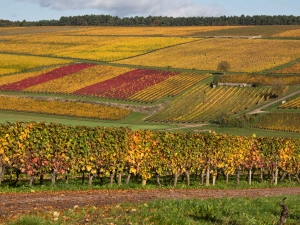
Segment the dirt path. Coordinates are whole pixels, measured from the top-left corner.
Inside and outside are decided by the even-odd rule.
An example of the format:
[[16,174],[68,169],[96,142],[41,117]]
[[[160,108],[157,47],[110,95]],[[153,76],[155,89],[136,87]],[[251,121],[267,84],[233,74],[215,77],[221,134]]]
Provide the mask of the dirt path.
[[249,114],[264,113],[268,112],[266,111],[260,111],[263,109],[269,107],[269,106],[282,101],[290,97],[300,93],[300,91],[295,91],[297,92],[294,92],[290,94],[280,98],[276,100],[262,106],[248,113]]
[[71,98],[63,97],[44,96],[40,96],[22,95],[12,95],[0,94],[0,97],[8,97],[6,96],[22,98],[28,98],[36,100],[52,101],[67,102],[78,102],[94,104],[105,105],[113,107],[117,107],[131,110],[134,112],[138,112],[147,114],[151,115],[163,109],[169,102],[162,103],[153,105],[138,105],[122,103],[118,103],[108,102],[97,100],[83,100]]
[[201,124],[178,124],[179,127],[173,128],[164,129],[167,131],[176,130],[188,128],[193,128],[200,127],[208,125],[209,124],[204,124],[205,123]]
[[237,197],[249,197],[272,196],[295,194],[300,194],[300,188],[265,188],[263,189],[252,189],[230,190],[185,189],[187,190],[179,189],[149,190],[100,190],[78,191],[41,192],[39,193],[18,193],[0,194],[0,220],[5,218],[5,217],[38,210],[59,210],[72,208],[76,205],[81,206],[91,205],[96,206],[105,206],[127,202],[139,203],[154,199],[184,199],[197,198],[201,199],[206,198]]

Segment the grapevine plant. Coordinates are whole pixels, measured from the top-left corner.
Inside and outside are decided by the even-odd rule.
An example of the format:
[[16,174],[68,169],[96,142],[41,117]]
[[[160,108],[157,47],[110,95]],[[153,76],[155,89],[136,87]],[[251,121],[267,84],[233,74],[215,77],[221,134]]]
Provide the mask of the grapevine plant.
[[129,183],[131,175],[137,175],[142,178],[143,186],[151,177],[156,176],[157,184],[160,185],[159,177],[168,176],[173,176],[174,185],[176,187],[178,176],[184,174],[186,178],[187,186],[189,185],[189,179],[192,174],[201,174],[203,184],[209,185],[212,177],[212,186],[216,183],[218,175],[224,175],[227,183],[228,176],[236,174],[238,184],[241,171],[248,171],[248,182],[250,186],[254,171],[260,171],[262,182],[266,173],[271,174],[271,181],[275,186],[278,182],[278,174],[282,174],[281,178],[295,176],[299,182],[298,176],[300,169],[300,139],[282,138],[259,138],[255,136],[232,136],[224,134],[208,133],[181,133],[161,131],[141,130],[133,130],[124,127],[116,128],[101,127],[71,126],[52,123],[48,124],[41,122],[16,122],[0,124],[0,182],[3,177],[5,169],[14,170],[17,176],[25,172],[29,179],[29,185],[33,184],[34,179],[39,177],[41,182],[45,174],[50,174],[53,185],[58,175],[64,175],[67,183],[71,176],[88,174],[91,186],[95,176],[102,177],[110,177],[113,184],[116,176],[119,186],[122,182],[122,177],[127,176],[126,182]]

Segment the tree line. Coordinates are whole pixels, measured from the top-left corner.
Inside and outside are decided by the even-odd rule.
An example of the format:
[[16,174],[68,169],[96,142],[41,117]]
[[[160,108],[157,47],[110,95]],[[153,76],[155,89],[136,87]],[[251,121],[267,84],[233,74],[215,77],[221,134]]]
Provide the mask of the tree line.
[[58,20],[50,20],[28,21],[25,20],[21,21],[0,20],[0,26],[224,26],[228,25],[232,26],[245,25],[300,25],[300,16],[286,15],[261,15],[247,16],[243,15],[239,16],[231,16],[209,17],[173,17],[151,16],[143,17],[139,16],[131,17],[122,17],[107,15],[84,15],[82,16],[63,16]]

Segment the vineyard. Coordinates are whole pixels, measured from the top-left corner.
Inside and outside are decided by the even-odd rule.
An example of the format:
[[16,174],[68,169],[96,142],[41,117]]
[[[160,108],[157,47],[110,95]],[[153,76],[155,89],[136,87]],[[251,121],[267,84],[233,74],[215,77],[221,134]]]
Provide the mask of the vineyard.
[[[101,61],[114,61],[147,53],[159,49],[192,41],[194,39],[169,37],[110,37],[88,36],[75,36],[51,33],[49,34],[31,34],[16,36],[9,36],[3,37],[4,41],[0,43],[1,52],[48,56],[79,59],[85,59]],[[7,42],[11,43],[8,46]]]
[[0,54],[0,75],[17,73],[33,69],[42,67],[58,65],[70,63],[72,61],[70,60],[48,58],[46,59],[41,57],[31,56],[24,56],[9,54]]
[[148,118],[150,121],[173,122],[192,122],[196,123],[200,121],[208,121],[213,120],[224,113],[237,114],[243,111],[263,102],[268,99],[271,93],[271,88],[266,87],[262,88],[224,87],[211,88],[209,85],[200,84],[190,89],[175,100],[166,108],[152,117]]
[[209,74],[202,74],[204,75],[199,74],[185,73],[181,73],[175,75],[164,81],[158,84],[145,89],[129,97],[128,100],[130,100],[142,102],[154,102],[164,97],[165,96],[171,96],[173,97],[179,94],[193,85],[209,77],[211,75]]
[[38,113],[54,115],[68,116],[75,117],[87,118],[111,120],[119,120],[124,118],[130,114],[130,110],[114,107],[103,105],[95,104],[73,101],[64,101],[46,100],[42,100],[23,97],[5,96],[0,96],[0,109],[3,110]]
[[[299,26],[271,26],[265,25],[267,26],[244,26],[232,27],[228,27],[228,29],[216,30],[207,31],[202,33],[198,34],[202,36],[219,37],[243,37],[248,38],[246,37],[260,36],[265,38],[266,37],[275,37],[280,35],[283,33],[299,29]],[[294,36],[294,38],[299,38],[299,34],[298,36]]]
[[[94,118],[115,121],[121,119],[124,123],[130,113],[130,119],[137,115],[135,124],[168,125],[173,127],[205,123],[215,125],[223,115],[228,115],[232,118],[237,118],[275,100],[276,97],[283,97],[297,90],[300,83],[299,68],[299,45],[298,26],[236,26],[142,27],[98,27],[22,27],[0,28],[0,86],[2,110],[68,116],[76,118]],[[227,61],[230,67],[223,71],[218,67],[221,61]],[[234,83],[227,86],[212,86],[218,83]],[[240,83],[246,83],[254,86],[242,88]],[[109,107],[110,102],[117,107]],[[58,96],[63,101],[56,101]],[[298,106],[292,106],[288,109],[293,109]],[[100,105],[103,101],[106,105]]]
[[[181,198],[186,198],[186,190],[173,190],[170,186],[184,188],[189,186],[205,188],[204,195],[212,188],[256,187],[291,186],[300,184],[300,39],[299,26],[294,25],[254,26],[178,26],[166,27],[156,24],[165,22],[163,16],[151,26],[138,25],[129,27],[119,26],[109,27],[113,21],[103,21],[107,27],[87,26],[29,27],[27,21],[23,27],[0,28],[0,151],[0,192],[9,199],[0,204],[0,218],[14,210],[9,197],[1,192],[15,192],[29,191],[31,196],[39,193],[42,205],[26,195],[26,202],[36,209],[46,210],[47,201],[43,197],[51,192],[32,193],[40,190],[78,190],[78,197],[69,200],[67,191],[55,200],[49,198],[51,203],[61,204],[60,198],[81,208],[82,200],[94,189],[104,189],[105,195],[96,194],[104,198],[117,197],[111,189],[117,188],[120,195],[115,203],[129,200],[126,196],[135,191],[126,189],[164,187],[160,190],[170,195],[181,192]],[[86,210],[79,223],[94,223]],[[201,222],[203,218],[189,214],[188,221]],[[67,210],[71,218],[76,217],[77,209]],[[142,190],[153,197],[158,190]],[[102,206],[100,216],[107,215],[108,208]],[[244,224],[233,220],[226,220],[228,224]],[[122,214],[127,218],[128,212],[135,215],[131,209]],[[211,206],[204,208],[209,212]],[[144,208],[149,206],[143,203]],[[294,222],[297,216],[293,215]]]
[[5,91],[21,92],[42,93],[70,94],[74,95],[123,100],[130,100],[140,102],[153,102],[158,100],[167,95],[172,96],[176,96],[193,85],[209,77],[209,74],[182,73],[166,71],[146,69],[132,69],[125,67],[118,67],[107,65],[101,65],[80,63],[63,66],[50,70],[38,71],[27,73],[0,77],[0,90]]
[[165,80],[174,75],[173,73],[162,71],[147,70],[141,69],[138,69],[125,73],[113,78],[106,81],[95,84],[78,90],[74,92],[74,94],[83,95],[89,95],[108,98],[119,99],[126,99],[132,95],[148,87],[152,86]]
[[299,26],[295,25],[284,26],[280,25],[266,25],[264,26],[185,26],[175,27],[177,26],[169,27],[137,27],[133,26],[129,28],[125,27],[110,26],[94,27],[57,26],[48,27],[50,26],[22,27],[9,27],[11,28],[0,27],[0,35],[1,37],[18,35],[47,33],[48,34],[65,35],[82,36],[86,35],[93,36],[172,36],[189,37],[198,36],[203,37],[212,36],[210,37],[219,36],[237,36],[235,37],[244,36],[244,37],[261,35],[264,37],[299,37]]
[[299,139],[279,138],[263,138],[223,135],[212,133],[175,133],[145,130],[138,130],[134,131],[128,128],[75,127],[55,124],[17,122],[12,124],[7,123],[0,126],[0,156],[2,165],[6,170],[15,169],[18,177],[25,172],[30,178],[30,186],[38,176],[51,178],[54,184],[58,175],[65,175],[67,181],[74,176],[84,173],[89,173],[89,182],[91,186],[94,176],[111,177],[111,183],[115,174],[119,178],[117,183],[122,184],[122,176],[127,176],[127,182],[132,174],[142,177],[144,186],[152,176],[156,176],[159,185],[159,177],[174,175],[174,187],[179,175],[184,173],[189,181],[189,176],[197,172],[206,178],[206,185],[210,185],[212,175],[212,184],[215,185],[219,174],[224,172],[227,182],[229,176],[238,175],[244,171],[248,172],[248,182],[250,186],[254,171],[259,171],[259,175],[263,181],[266,174],[272,174],[271,181],[275,186],[278,182],[278,173],[295,176],[299,181],[300,160],[299,155]]
[[298,40],[273,40],[251,39],[237,39],[233,41],[232,39],[220,39],[205,39],[187,43],[183,45],[175,46],[171,48],[162,49],[148,54],[128,59],[117,61],[119,63],[143,66],[169,67],[176,68],[194,69],[203,70],[216,71],[219,61],[228,61],[232,67],[230,71],[239,72],[258,72],[284,64],[296,59],[300,58],[300,54],[298,50],[300,46]]
[[260,120],[256,122],[253,126],[254,127],[262,129],[267,129],[281,131],[295,132],[299,133],[300,131],[300,115],[299,113],[287,112],[279,112],[277,113],[267,113],[269,114],[263,116]]
[[300,35],[300,29],[294,29],[286,31],[285,31],[281,33],[274,35],[276,37],[299,37]]
[[244,83],[257,84],[265,86],[282,85],[299,85],[300,83],[300,76],[298,75],[289,75],[287,76],[283,75],[279,76],[265,75],[260,75],[240,74],[226,74],[226,75],[218,77],[218,82],[223,83]]
[[82,89],[88,86],[91,86],[98,83],[108,80],[117,76],[130,71],[134,69],[123,67],[117,67],[106,65],[95,65],[79,71],[78,72],[49,81],[35,85],[25,89],[24,91],[31,92],[35,92],[58,93],[62,93],[71,94],[78,90]]
[[116,36],[168,36],[166,37],[173,36],[178,36],[182,37],[188,36],[192,36],[196,35],[200,33],[204,33],[212,31],[217,31],[225,29],[234,29],[240,27],[226,26],[214,26],[216,27],[210,26],[205,27],[197,26],[191,26],[187,27],[132,27],[129,29],[126,27],[101,27],[101,29],[92,27],[85,29],[78,29],[64,32],[65,34],[70,35],[75,35],[104,36],[109,36],[107,35]]
[[284,109],[299,109],[300,107],[300,97],[299,97],[297,98],[296,98],[287,102],[286,102],[283,104],[279,106],[279,108]]
[[[94,65],[90,64],[80,63],[81,64],[76,64],[64,66],[59,68],[57,68],[47,73],[42,74],[38,76],[30,77],[24,79],[16,82],[0,85],[0,90],[5,91],[21,91],[32,86],[49,81],[77,72],[81,70],[89,67]],[[10,80],[6,81],[9,82]]]
[[300,74],[300,64],[299,62],[289,67],[281,69],[274,71],[275,73],[284,74]]

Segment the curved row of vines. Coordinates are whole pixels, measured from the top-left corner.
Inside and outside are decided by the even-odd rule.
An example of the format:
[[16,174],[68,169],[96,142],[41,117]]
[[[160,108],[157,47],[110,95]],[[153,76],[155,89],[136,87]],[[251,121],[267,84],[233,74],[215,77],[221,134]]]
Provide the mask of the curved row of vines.
[[110,128],[100,127],[70,126],[51,123],[49,124],[35,122],[30,123],[18,122],[14,123],[5,123],[0,126],[0,166],[3,178],[3,168],[10,168],[15,170],[18,175],[25,173],[30,177],[30,186],[38,175],[42,177],[46,174],[51,174],[53,184],[58,174],[65,174],[67,182],[69,177],[76,176],[85,172],[89,174],[89,184],[91,184],[95,175],[111,178],[111,183],[117,175],[119,184],[122,180],[122,176],[126,175],[128,182],[131,175],[139,175],[143,180],[144,185],[152,176],[156,176],[159,185],[159,177],[173,175],[174,179],[174,186],[176,186],[178,176],[184,173],[187,178],[187,185],[189,185],[189,176],[196,173],[202,174],[203,182],[206,176],[206,185],[210,185],[211,175],[214,186],[218,174],[224,174],[227,182],[229,175],[237,174],[238,181],[242,170],[248,171],[248,181],[250,185],[254,170],[260,171],[262,180],[266,173],[272,174],[271,183],[277,184],[279,171],[283,176],[294,174],[299,182],[298,176],[300,169],[300,139],[278,138],[258,138],[254,135],[249,137],[239,136],[233,136],[211,133],[173,133],[160,131],[140,130],[132,130],[128,128]]

